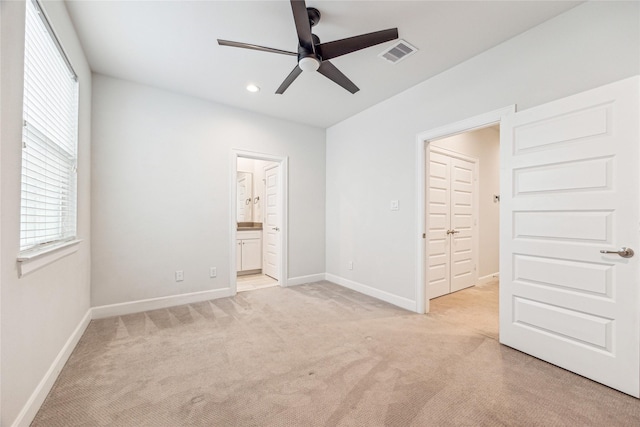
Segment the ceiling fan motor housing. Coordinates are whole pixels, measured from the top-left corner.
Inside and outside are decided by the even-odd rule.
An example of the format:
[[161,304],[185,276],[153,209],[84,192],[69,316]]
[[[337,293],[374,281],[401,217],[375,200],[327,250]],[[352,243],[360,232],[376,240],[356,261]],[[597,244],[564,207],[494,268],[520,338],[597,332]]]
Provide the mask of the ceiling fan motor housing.
[[[320,44],[320,40],[318,36],[314,34],[311,34],[313,45],[312,51],[300,45],[298,46],[298,67],[304,72],[314,72],[318,70],[322,61],[318,46]],[[306,8],[309,21],[310,27],[317,25],[321,17],[321,13],[318,9],[311,7]]]
[[[322,61],[321,53],[319,47],[320,41],[319,37],[312,33],[312,38],[315,52],[309,50],[302,46],[298,45],[298,63],[300,67],[303,71],[316,71]],[[316,68],[306,67],[301,64],[312,64],[317,63]]]

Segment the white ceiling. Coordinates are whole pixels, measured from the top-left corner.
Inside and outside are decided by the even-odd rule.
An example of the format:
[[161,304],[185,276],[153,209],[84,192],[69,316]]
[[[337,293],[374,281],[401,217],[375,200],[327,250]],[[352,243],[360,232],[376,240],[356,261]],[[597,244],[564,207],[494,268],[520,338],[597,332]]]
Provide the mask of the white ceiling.
[[[296,64],[296,57],[220,46],[216,43],[218,38],[249,43],[297,52],[297,38],[289,1],[119,1],[67,0],[67,6],[93,71],[281,118],[322,127],[328,127],[417,84],[577,5],[580,1],[307,1],[307,6],[317,7],[323,16],[313,31],[324,42],[398,26],[400,36],[420,50],[394,66],[377,55],[394,42],[389,42],[337,58],[331,61],[359,87],[360,91],[353,95],[318,73],[303,73],[282,96],[273,93]],[[263,89],[255,95],[244,90],[250,81]]]

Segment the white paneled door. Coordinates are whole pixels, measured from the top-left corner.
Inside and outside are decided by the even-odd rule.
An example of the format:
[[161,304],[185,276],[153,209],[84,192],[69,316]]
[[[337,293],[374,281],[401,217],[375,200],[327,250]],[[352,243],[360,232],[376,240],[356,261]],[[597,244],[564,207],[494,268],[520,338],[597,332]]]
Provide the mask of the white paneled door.
[[639,257],[622,248],[640,249],[639,122],[639,78],[635,77],[517,113],[503,122],[501,129],[501,238],[500,339],[502,343],[637,397],[640,391],[640,305],[639,301],[640,271]]
[[428,284],[427,288],[430,299],[463,289],[474,285],[477,279],[475,239],[477,227],[475,194],[476,180],[476,161],[440,151],[431,148],[429,157],[427,208],[428,234],[427,238],[428,244]]
[[279,279],[280,235],[280,208],[278,191],[279,187],[279,166],[277,165],[267,169],[265,172],[265,196],[266,200],[265,209],[265,216],[263,228],[263,232],[264,246],[263,251],[264,255],[263,264],[263,273],[277,280]]

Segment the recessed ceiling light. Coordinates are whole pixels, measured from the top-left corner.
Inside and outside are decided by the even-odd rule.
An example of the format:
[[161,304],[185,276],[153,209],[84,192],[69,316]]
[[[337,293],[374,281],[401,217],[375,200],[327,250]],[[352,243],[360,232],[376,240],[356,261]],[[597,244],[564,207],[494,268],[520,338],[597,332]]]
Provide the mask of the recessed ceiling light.
[[254,93],[259,91],[260,89],[259,87],[254,84],[248,84],[246,88],[247,91],[252,92]]

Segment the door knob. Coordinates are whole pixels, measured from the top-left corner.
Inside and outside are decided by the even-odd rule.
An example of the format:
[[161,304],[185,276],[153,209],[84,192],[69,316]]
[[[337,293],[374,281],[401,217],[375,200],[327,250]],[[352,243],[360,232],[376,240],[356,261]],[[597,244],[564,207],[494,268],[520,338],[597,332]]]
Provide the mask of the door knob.
[[460,232],[461,231],[455,230],[447,230],[447,232],[448,236],[450,234],[456,234]]
[[277,231],[279,231],[279,228],[277,227],[272,227],[272,230]]
[[600,253],[605,254],[616,254],[624,258],[630,258],[634,256],[634,251],[630,248],[622,247],[621,251],[616,251],[600,250]]

